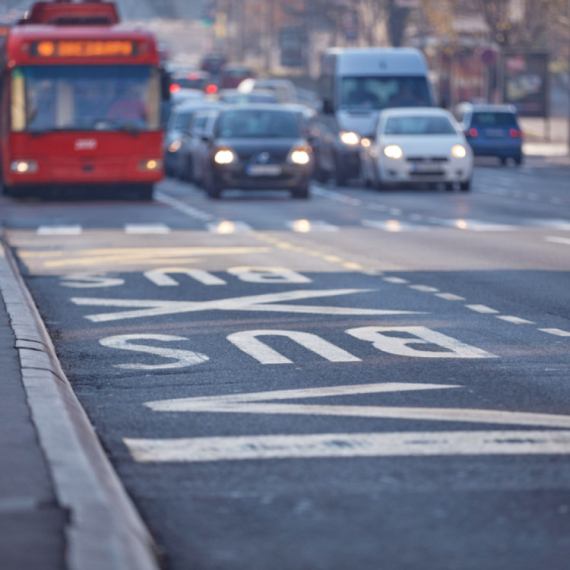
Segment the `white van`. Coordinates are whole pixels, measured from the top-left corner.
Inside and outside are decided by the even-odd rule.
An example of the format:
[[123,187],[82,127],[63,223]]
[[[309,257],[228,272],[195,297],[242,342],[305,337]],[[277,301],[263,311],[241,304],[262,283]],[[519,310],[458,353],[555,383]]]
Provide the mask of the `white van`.
[[331,48],[323,54],[320,91],[323,102],[323,122],[337,137],[336,151],[335,178],[338,185],[344,185],[348,179],[360,176],[360,142],[362,138],[373,138],[380,113],[383,109],[398,107],[434,107],[434,95],[428,76],[428,69],[425,59],[419,50],[408,48]]

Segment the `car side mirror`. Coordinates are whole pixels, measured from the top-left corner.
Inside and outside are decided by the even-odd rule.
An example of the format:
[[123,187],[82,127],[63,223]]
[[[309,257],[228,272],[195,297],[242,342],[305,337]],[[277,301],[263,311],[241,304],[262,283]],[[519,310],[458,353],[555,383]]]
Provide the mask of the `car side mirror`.
[[332,100],[326,99],[323,102],[322,106],[323,114],[328,115],[333,115],[335,111],[334,106]]

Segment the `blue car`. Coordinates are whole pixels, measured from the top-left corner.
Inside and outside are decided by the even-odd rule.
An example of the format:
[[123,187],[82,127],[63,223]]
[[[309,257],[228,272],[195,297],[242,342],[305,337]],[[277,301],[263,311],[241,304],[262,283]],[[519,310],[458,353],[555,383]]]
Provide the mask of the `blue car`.
[[471,147],[475,156],[498,157],[505,166],[510,158],[519,166],[523,161],[523,135],[518,122],[516,109],[512,106],[506,105],[479,105],[463,104],[458,107],[458,118],[462,124],[463,130],[467,140]]

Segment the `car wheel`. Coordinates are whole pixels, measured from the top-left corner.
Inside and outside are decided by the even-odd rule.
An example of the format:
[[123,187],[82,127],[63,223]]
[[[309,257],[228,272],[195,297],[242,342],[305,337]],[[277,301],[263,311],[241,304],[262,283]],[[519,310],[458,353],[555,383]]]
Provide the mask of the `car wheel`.
[[501,165],[503,166],[507,166],[508,162],[507,158],[500,158]]
[[298,187],[291,190],[292,197],[295,199],[308,199],[310,195],[309,186],[307,185],[303,185]]
[[524,159],[522,155],[515,158],[515,164],[518,166],[522,165],[524,161]]
[[463,182],[460,185],[460,190],[464,192],[469,192],[471,189],[471,180],[467,180],[469,181]]

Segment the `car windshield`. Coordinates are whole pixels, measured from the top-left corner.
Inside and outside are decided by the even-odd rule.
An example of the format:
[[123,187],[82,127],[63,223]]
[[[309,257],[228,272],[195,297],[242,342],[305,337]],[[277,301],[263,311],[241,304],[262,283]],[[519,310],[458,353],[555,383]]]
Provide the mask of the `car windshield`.
[[432,105],[428,84],[425,77],[345,77],[341,82],[340,108],[377,110],[396,107],[424,107]]
[[223,138],[298,138],[301,136],[298,123],[294,115],[290,112],[282,111],[247,109],[249,110],[239,110],[226,112],[221,116],[218,128],[219,136]]
[[473,114],[472,124],[482,126],[507,126],[509,127],[517,125],[516,114],[505,112],[477,112]]
[[384,135],[449,135],[456,134],[456,131],[452,124],[447,117],[439,116],[422,116],[391,117],[385,122]]
[[192,118],[193,114],[192,112],[181,112],[175,114],[173,118],[172,125],[171,123],[170,129],[175,130],[185,130],[189,123]]
[[154,130],[160,128],[160,84],[158,72],[149,66],[134,65],[108,66],[85,65],[86,66],[28,66],[17,68],[13,71],[12,114],[12,128],[18,131],[41,132],[57,130],[119,130],[123,129]]

